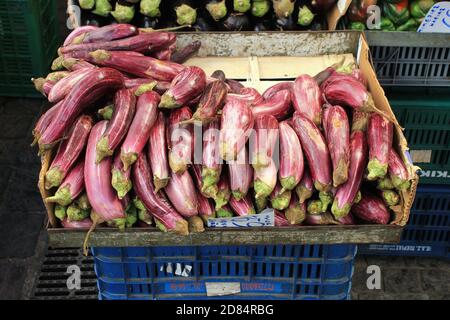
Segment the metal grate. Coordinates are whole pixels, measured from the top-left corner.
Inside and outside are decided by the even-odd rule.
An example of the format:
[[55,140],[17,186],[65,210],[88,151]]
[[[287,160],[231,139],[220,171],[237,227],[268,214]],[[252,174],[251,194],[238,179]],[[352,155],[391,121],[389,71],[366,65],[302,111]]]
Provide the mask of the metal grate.
[[[43,300],[97,300],[98,296],[96,276],[94,270],[94,263],[91,254],[87,257],[83,256],[82,250],[77,248],[48,248],[41,267],[40,273],[36,282],[32,299]],[[67,271],[68,267],[73,265],[79,266],[81,273],[81,289],[69,290],[67,286],[67,279],[71,276]]]

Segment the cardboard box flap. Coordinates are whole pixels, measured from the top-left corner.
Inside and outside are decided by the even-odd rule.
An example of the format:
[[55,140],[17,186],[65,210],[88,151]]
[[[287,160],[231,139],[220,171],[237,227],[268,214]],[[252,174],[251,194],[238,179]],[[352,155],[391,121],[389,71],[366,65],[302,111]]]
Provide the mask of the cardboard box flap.
[[370,93],[371,93],[376,107],[389,115],[394,121],[394,146],[398,146],[396,150],[405,164],[410,176],[411,184],[411,189],[400,193],[402,208],[403,206],[403,212],[393,210],[396,215],[391,224],[405,225],[408,220],[409,215],[416,191],[418,180],[417,171],[419,168],[413,165],[410,160],[406,155],[407,151],[409,150],[406,139],[403,134],[403,129],[398,122],[390,106],[384,91],[378,81],[372,64],[370,60],[370,51],[367,42],[363,33],[361,33],[360,47],[358,50],[359,66],[367,80]]
[[338,0],[335,5],[332,9],[327,15],[328,30],[332,31],[336,30],[337,25],[341,17],[342,17],[346,14],[347,10],[351,3],[351,0]]

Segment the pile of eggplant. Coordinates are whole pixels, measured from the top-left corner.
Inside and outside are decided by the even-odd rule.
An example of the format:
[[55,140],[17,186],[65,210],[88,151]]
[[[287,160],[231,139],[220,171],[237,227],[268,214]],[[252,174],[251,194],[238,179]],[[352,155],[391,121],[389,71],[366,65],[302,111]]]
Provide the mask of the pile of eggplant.
[[337,0],[163,0],[78,0],[78,4],[82,10],[81,25],[87,25],[102,26],[117,23],[129,23],[141,28],[167,28],[188,25],[183,31],[257,31],[280,30],[327,30],[326,14],[335,4]]
[[256,214],[269,207],[274,209],[276,227],[334,224],[386,224],[392,221],[392,209],[401,207],[401,192],[410,189],[410,174],[393,145],[393,118],[376,107],[360,70],[353,65],[334,64],[314,76],[300,74],[294,81],[280,82],[261,93],[232,79],[219,70],[208,76],[200,67],[181,64],[200,47],[197,42],[175,51],[176,34],[139,28],[128,24],[116,24],[103,27],[84,26],[73,31],[58,51],[60,55],[53,64],[54,71],[45,78],[35,79],[36,88],[42,92],[53,106],[40,117],[33,131],[41,156],[52,152],[54,156],[45,175],[45,188],[52,195],[43,200],[56,204],[54,213],[64,228],[91,228],[98,224],[119,228],[156,226],[164,231],[172,231],[182,235],[203,231],[208,218],[242,216]]

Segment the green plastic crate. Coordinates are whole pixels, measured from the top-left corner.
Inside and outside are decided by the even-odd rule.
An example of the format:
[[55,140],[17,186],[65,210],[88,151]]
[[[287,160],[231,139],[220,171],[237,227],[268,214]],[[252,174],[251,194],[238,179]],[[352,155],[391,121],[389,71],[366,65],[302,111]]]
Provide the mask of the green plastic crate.
[[405,129],[404,133],[409,145],[412,161],[422,169],[419,173],[421,183],[434,184],[450,184],[450,95],[426,95],[409,93],[389,96],[389,101],[399,122]]
[[52,61],[55,56],[60,41],[58,23],[55,0],[0,0],[0,41],[1,45],[0,56],[0,96],[14,96],[37,97],[42,96],[35,89],[30,79],[33,77],[39,77],[47,74]]

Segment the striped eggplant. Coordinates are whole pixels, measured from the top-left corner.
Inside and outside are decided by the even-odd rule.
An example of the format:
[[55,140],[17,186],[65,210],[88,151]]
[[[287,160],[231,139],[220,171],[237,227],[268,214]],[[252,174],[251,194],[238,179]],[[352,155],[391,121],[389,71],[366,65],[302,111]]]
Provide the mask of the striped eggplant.
[[127,134],[135,113],[136,107],[136,97],[130,89],[123,89],[116,92],[114,100],[114,109],[111,121],[109,121],[107,130],[98,143],[96,148],[97,152],[97,161],[98,163],[104,158],[112,155]]
[[331,174],[331,166],[330,155],[323,136],[322,134],[315,124],[311,120],[301,113],[295,112],[292,121],[293,127],[299,138],[304,152],[306,156],[311,175],[316,189],[320,191],[329,191],[332,183]]

